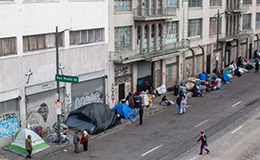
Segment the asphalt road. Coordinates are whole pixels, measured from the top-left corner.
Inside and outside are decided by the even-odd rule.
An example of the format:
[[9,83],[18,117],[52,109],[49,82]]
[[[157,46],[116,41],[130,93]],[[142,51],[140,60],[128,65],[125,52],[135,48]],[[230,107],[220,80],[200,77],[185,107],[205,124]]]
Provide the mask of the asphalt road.
[[191,153],[199,153],[199,143],[196,142],[199,136],[201,130],[205,130],[208,138],[209,144],[214,142],[216,139],[222,136],[215,136],[221,132],[225,132],[225,129],[232,127],[237,121],[246,121],[255,110],[259,109],[260,103],[259,99],[260,93],[259,89],[260,85],[259,80],[260,74],[248,73],[239,78],[232,79],[232,83],[223,86],[223,90],[208,93],[203,97],[199,97],[188,99],[188,105],[190,105],[185,114],[181,115],[174,115],[175,108],[171,107],[166,108],[155,114],[144,119],[144,123],[142,127],[138,127],[138,121],[122,127],[117,130],[101,136],[89,142],[89,150],[86,152],[74,155],[72,146],[66,150],[48,156],[44,159],[70,160],[74,159],[103,160],[130,160],[134,159],[169,160],[176,159],[180,160]]

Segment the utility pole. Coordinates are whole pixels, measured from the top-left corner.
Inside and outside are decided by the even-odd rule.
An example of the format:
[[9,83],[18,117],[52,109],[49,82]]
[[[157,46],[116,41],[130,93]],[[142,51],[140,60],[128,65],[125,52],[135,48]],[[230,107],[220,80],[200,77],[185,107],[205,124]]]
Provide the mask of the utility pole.
[[[217,52],[219,52],[219,24],[220,16],[219,11],[218,9],[217,18],[217,41],[216,44],[217,42],[216,47]],[[219,56],[218,58],[219,55],[219,53],[217,57],[216,55],[216,75],[218,72],[218,62]]]

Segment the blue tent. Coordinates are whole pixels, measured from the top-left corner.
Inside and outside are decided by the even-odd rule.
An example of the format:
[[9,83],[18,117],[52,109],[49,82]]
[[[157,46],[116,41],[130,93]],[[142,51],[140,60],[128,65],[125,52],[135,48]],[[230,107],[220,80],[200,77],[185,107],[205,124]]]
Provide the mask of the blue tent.
[[200,79],[204,81],[208,81],[209,80],[206,74],[201,73],[198,77],[198,79]]
[[112,110],[114,113],[116,108],[118,111],[117,110],[118,114],[125,116],[122,118],[124,119],[133,121],[131,120],[133,120],[132,118],[136,116],[136,115],[129,106],[128,106],[124,104],[120,103],[121,104],[116,105]]
[[225,72],[223,75],[224,80],[227,82],[231,83],[231,79],[229,77]]

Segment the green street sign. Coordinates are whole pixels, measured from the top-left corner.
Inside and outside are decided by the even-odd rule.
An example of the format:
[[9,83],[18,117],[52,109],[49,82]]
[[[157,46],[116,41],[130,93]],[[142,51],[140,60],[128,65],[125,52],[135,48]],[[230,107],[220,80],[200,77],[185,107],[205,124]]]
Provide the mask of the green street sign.
[[57,75],[56,73],[55,80],[56,81],[64,82],[73,83],[78,83],[78,79],[80,78],[73,76],[61,75]]

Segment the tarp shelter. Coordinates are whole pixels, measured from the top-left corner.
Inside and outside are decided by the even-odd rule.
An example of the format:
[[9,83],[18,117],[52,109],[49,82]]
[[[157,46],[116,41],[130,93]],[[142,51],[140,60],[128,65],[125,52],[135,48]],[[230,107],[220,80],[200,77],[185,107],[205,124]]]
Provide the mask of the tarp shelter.
[[15,136],[14,142],[13,142],[7,146],[6,147],[5,149],[9,150],[18,154],[25,155],[27,155],[28,154],[26,149],[25,146],[25,141],[28,135],[31,135],[32,144],[33,148],[32,154],[34,154],[43,150],[48,149],[46,148],[50,147],[40,136],[33,131],[28,129],[22,129],[17,132]]
[[106,104],[100,103],[93,103],[91,104],[85,105],[72,112],[68,117],[65,123],[67,125],[70,127],[80,130],[85,129],[83,130],[87,130],[89,134],[97,134],[110,128],[114,126],[116,121],[116,117],[114,113],[112,111]]
[[117,105],[112,109],[114,113],[116,108],[118,110],[118,114],[123,115],[123,119],[129,120],[133,120],[132,118],[136,116],[136,115],[130,107],[124,104],[121,103]]
[[205,81],[208,81],[209,80],[206,74],[201,73],[198,77],[198,79]]

